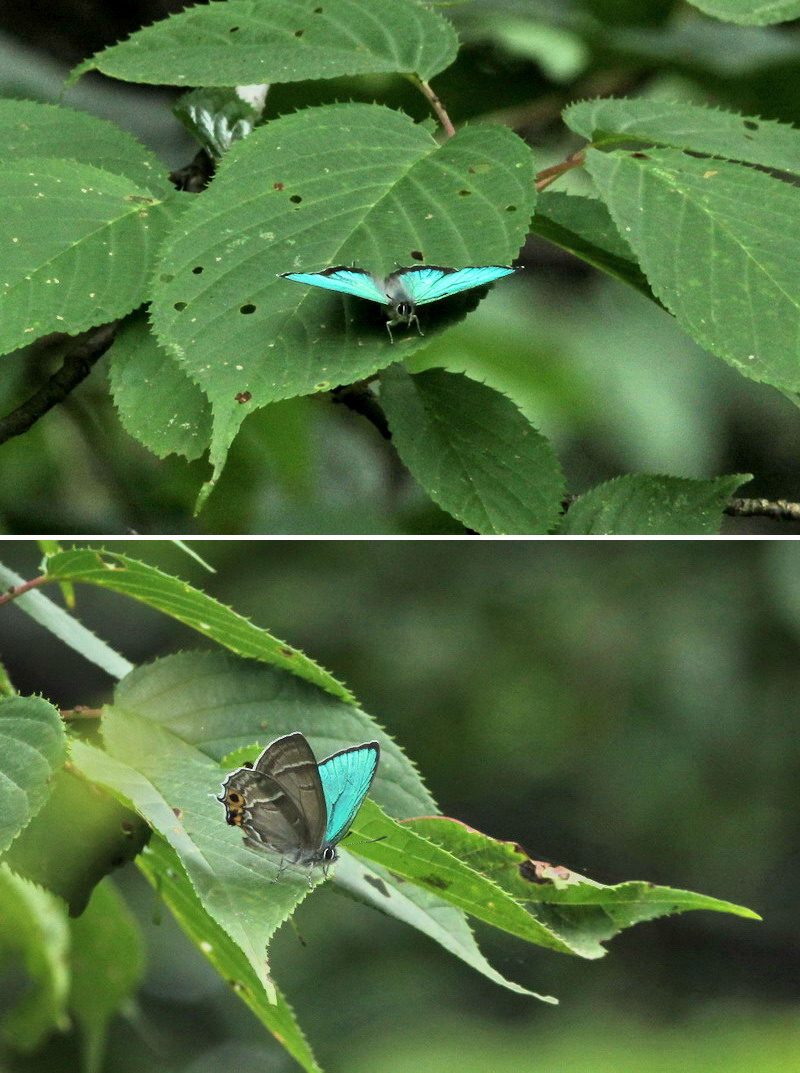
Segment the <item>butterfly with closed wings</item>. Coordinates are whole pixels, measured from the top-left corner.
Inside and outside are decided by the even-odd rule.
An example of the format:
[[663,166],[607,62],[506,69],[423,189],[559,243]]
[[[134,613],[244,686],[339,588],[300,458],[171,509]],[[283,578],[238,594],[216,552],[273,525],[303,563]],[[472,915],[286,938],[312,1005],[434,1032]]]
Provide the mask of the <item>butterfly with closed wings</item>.
[[336,846],[348,832],[370,788],[379,760],[379,743],[372,741],[336,752],[318,764],[308,742],[302,733],[296,732],[278,738],[266,747],[252,766],[246,765],[229,774],[222,786],[222,795],[218,798],[226,808],[226,823],[242,828],[245,844],[254,849],[274,851],[286,861],[309,868],[321,863],[324,870],[337,859]]
[[434,266],[418,265],[398,269],[384,278],[372,275],[364,270],[352,267],[338,266],[311,273],[282,273],[282,278],[375,301],[385,307],[388,319],[387,324],[390,340],[393,341],[391,328],[399,324],[410,326],[412,322],[416,324],[419,334],[423,335],[416,312],[416,307],[489,283],[517,270],[506,266],[469,267],[457,269]]

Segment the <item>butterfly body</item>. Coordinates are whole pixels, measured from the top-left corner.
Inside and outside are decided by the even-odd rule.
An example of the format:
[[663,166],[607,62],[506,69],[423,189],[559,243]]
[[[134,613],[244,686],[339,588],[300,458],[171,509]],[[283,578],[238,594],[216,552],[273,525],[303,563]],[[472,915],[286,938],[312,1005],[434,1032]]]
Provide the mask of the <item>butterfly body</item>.
[[383,304],[388,317],[387,328],[391,340],[391,327],[400,324],[410,325],[415,322],[418,332],[422,334],[416,312],[416,307],[489,283],[516,270],[507,266],[490,266],[456,269],[437,266],[416,265],[399,269],[385,277],[379,277],[354,267],[337,266],[313,273],[283,273],[282,277],[298,282],[357,296]]
[[237,769],[225,779],[219,799],[226,808],[226,823],[242,828],[248,847],[276,852],[284,859],[309,869],[321,863],[325,869],[337,859],[336,845],[347,833],[371,786],[379,760],[379,744],[374,741],[336,752],[318,764],[308,742],[301,733],[293,733],[277,739],[265,748],[253,765]]

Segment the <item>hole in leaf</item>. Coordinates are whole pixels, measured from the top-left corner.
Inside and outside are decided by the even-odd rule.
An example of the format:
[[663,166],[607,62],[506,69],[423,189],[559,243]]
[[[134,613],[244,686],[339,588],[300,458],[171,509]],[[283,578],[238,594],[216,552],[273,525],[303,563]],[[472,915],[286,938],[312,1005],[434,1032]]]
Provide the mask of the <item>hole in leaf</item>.
[[305,32],[305,30],[304,29],[300,29],[294,32],[294,36],[298,38],[302,37]]
[[200,274],[204,271],[204,267],[200,265],[196,266],[192,269],[193,274]]
[[318,8],[313,9],[313,13],[318,14],[324,13],[323,12],[323,8],[321,7],[316,7]]
[[462,189],[458,191],[459,196],[469,196],[471,193],[471,191],[467,189]]
[[236,32],[238,31],[240,27],[238,26],[234,26],[229,28],[229,32],[231,33]]
[[755,130],[759,129],[759,124],[751,120],[744,120],[744,125],[746,129],[751,130]]
[[297,204],[301,203],[303,199],[298,195],[292,195],[289,199],[292,203]]
[[172,307],[177,311],[182,311],[186,308],[187,304],[186,302],[180,301],[173,304],[175,305]]
[[234,396],[235,400],[238,403],[242,404],[250,401],[252,397],[251,393],[248,391],[243,391],[238,393]]
[[422,252],[417,250],[413,250],[409,253],[412,259],[420,262],[424,261],[424,256]]
[[505,207],[505,211],[508,212],[512,212],[517,211],[517,207],[515,205],[511,204]]
[[248,303],[240,307],[240,313],[247,315],[255,312],[257,307],[254,304]]

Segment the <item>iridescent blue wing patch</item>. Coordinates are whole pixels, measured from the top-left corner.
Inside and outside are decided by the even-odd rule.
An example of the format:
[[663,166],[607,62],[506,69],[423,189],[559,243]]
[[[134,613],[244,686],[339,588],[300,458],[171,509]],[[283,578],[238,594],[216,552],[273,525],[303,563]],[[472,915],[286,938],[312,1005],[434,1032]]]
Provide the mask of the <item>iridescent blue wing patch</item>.
[[387,286],[395,279],[404,290],[413,305],[423,305],[478,286],[485,285],[501,277],[516,272],[514,268],[506,266],[467,267],[460,269],[445,268],[437,266],[412,266],[399,269],[387,278]]
[[283,278],[321,288],[353,295],[386,305],[387,297],[370,274],[360,269],[337,266],[313,273],[288,273],[280,274]]
[[372,741],[364,744],[337,752],[319,763],[318,769],[327,808],[327,827],[325,833],[325,844],[334,845],[343,838],[351,826],[369,790],[375,774],[379,758],[379,743]]

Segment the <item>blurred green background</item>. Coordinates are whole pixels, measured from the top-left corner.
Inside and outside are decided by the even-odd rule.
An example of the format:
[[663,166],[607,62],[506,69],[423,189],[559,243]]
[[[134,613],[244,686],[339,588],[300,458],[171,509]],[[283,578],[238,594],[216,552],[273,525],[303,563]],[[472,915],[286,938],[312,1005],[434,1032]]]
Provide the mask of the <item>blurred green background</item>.
[[[797,902],[800,897],[798,699],[800,672],[800,547],[795,541],[552,542],[451,541],[199,541],[192,544],[218,571],[210,576],[169,542],[121,541],[114,547],[176,573],[310,654],[353,687],[360,701],[417,763],[442,811],[499,838],[519,841],[534,857],[560,863],[607,884],[637,878],[698,891],[748,906],[763,915],[763,923],[701,911],[637,926],[618,937],[600,962],[566,957],[477,928],[483,947],[501,973],[562,1001],[554,1008],[500,989],[412,930],[323,888],[296,915],[302,942],[285,927],[274,945],[272,967],[327,1073],[444,1073],[451,1070],[505,1073],[790,1073],[800,1053]],[[168,918],[154,925],[155,897],[132,865],[114,878],[138,916],[148,948],[147,978],[127,1016],[115,1021],[106,1070],[120,1073],[145,1071],[291,1070],[295,1067]],[[0,616],[0,651],[17,689],[40,693],[61,707],[102,704],[111,694],[110,679],[47,634],[12,604]],[[189,630],[120,597],[84,586],[77,591],[79,618],[136,663],[187,647],[208,645]],[[4,1061],[11,1073],[74,1068],[74,1041],[58,1039],[41,1055]],[[40,553],[33,541],[0,544],[0,559],[27,578],[35,576]]]
[[[779,392],[747,380],[693,344],[659,307],[541,239],[530,239],[517,261],[528,270],[498,287],[464,325],[436,341],[415,360],[415,370],[434,364],[469,373],[508,393],[555,444],[573,494],[621,473],[638,471],[696,477],[739,472],[756,474],[743,495],[800,500],[797,407]],[[102,362],[82,387],[25,435],[0,447],[0,531],[11,533],[417,533],[462,532],[460,525],[429,502],[372,427],[325,396],[276,404],[247,419],[222,479],[199,520],[191,516],[196,493],[209,471],[204,461],[158,460],[123,431],[107,390]],[[634,96],[704,103],[797,124],[800,120],[800,30],[797,23],[766,27],[735,26],[710,18],[679,0],[483,0],[443,7],[464,42],[457,63],[433,82],[455,121],[504,122],[530,143],[540,169],[563,159],[581,143],[564,128],[560,113],[570,101],[601,95]],[[58,6],[36,0],[0,13],[0,94],[56,101],[69,67],[136,28],[184,7],[182,0],[140,0],[119,6],[104,0],[61,0]],[[127,85],[93,74],[65,93],[63,103],[112,119],[151,146],[171,168],[187,163],[196,150],[169,111],[175,89]],[[358,78],[273,87],[268,100],[270,116],[329,100],[380,100],[422,119],[427,102],[400,78]],[[0,413],[14,409],[59,363],[50,346],[39,344],[3,358]],[[764,520],[726,519],[724,532],[770,534],[800,533],[800,525]],[[587,191],[587,178],[572,172],[553,189]]]

